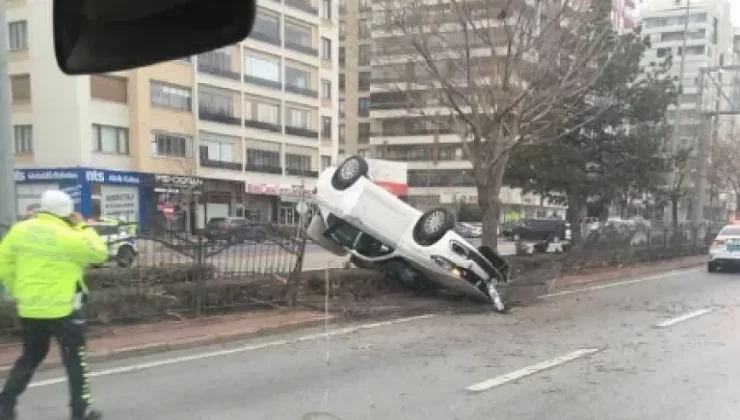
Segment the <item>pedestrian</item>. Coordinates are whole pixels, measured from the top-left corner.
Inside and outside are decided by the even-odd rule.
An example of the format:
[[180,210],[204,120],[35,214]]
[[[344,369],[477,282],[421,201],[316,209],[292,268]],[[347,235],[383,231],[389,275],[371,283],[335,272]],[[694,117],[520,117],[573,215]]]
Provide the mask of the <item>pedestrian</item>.
[[108,258],[107,246],[94,229],[88,228],[79,214],[74,212],[73,200],[68,194],[57,190],[49,190],[42,195],[40,206],[32,218],[15,224],[0,243],[0,279],[12,298],[16,301],[22,332],[23,349],[22,354],[13,365],[0,395],[0,420],[12,420],[16,418],[16,405],[18,397],[25,391],[35,371],[47,354],[52,336],[59,342],[61,356],[68,375],[70,398],[71,420],[98,420],[103,415],[92,408],[85,354],[86,350],[84,322],[79,310],[88,291],[82,279],[85,266],[91,264],[103,264]]

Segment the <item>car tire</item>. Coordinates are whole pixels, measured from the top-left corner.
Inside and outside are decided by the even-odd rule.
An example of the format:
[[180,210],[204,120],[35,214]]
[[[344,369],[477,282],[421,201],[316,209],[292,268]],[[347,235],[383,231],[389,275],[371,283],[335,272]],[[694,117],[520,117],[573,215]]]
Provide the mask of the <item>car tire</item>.
[[128,246],[123,246],[118,249],[116,256],[116,260],[119,267],[124,268],[129,268],[133,266],[134,260],[136,255],[134,250]]
[[367,161],[363,157],[355,155],[344,160],[337,168],[332,178],[332,186],[338,190],[345,190],[351,186],[362,177],[366,177],[368,173],[369,169]]
[[455,228],[455,217],[450,211],[444,208],[435,208],[424,213],[420,218],[415,228],[415,240],[422,245],[429,245],[435,243],[445,235],[449,231]]
[[519,242],[520,240],[521,239],[519,234],[513,234],[511,237],[511,241],[515,242]]
[[719,268],[717,264],[713,262],[708,262],[707,265],[707,272],[710,273],[715,273],[719,271]]

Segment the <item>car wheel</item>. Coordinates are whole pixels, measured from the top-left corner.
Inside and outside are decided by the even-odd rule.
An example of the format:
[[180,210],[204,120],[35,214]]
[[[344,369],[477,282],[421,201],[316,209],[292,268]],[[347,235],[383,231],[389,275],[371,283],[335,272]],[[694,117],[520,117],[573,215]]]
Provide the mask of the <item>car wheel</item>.
[[332,180],[332,186],[338,190],[343,190],[348,188],[354,184],[359,178],[367,176],[369,169],[367,161],[360,156],[351,156],[339,165],[334,174]]
[[519,234],[514,234],[513,236],[512,234],[511,240],[514,242],[519,242],[520,240],[521,239]]
[[430,244],[434,243],[440,239],[450,230],[454,229],[455,223],[454,215],[448,210],[444,208],[435,208],[423,214],[417,223],[416,230],[416,239],[419,244]]
[[711,273],[715,273],[719,271],[719,268],[717,264],[713,262],[708,262],[707,267],[707,272]]
[[134,262],[135,257],[135,253],[132,248],[128,246],[124,246],[119,248],[116,257],[117,262],[119,267],[128,268],[132,266]]

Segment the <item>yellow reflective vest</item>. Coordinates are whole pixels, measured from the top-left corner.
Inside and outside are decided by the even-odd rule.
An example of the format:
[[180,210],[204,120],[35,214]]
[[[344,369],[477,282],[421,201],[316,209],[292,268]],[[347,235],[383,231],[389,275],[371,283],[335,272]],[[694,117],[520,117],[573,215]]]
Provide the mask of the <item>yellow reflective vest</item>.
[[87,293],[83,279],[84,267],[90,264],[101,264],[108,259],[108,251],[105,243],[95,230],[86,227],[84,222],[72,227],[67,221],[49,214],[38,213],[33,218],[14,224],[0,243],[0,279],[8,292],[16,301],[19,316],[23,318],[40,319],[52,319],[66,317],[73,312],[74,299],[78,285]]

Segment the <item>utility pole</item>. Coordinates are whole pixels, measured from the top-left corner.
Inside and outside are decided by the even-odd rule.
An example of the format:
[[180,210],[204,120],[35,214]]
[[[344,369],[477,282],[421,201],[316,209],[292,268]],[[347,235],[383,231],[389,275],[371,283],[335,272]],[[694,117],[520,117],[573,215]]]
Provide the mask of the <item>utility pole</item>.
[[[698,136],[697,141],[697,159],[696,175],[694,181],[694,185],[693,204],[691,210],[691,224],[696,227],[700,224],[703,217],[703,210],[705,199],[705,182],[707,169],[706,164],[707,134],[711,135],[711,133],[706,133],[704,128],[708,128],[708,118],[704,113],[704,91],[706,72],[705,68],[699,68],[699,75],[697,109],[697,115],[699,119],[699,126],[697,132]],[[721,86],[717,88],[721,89]]]
[[[685,14],[684,31],[681,52],[678,80],[678,89],[677,102],[675,107],[672,136],[670,148],[671,158],[673,159],[676,155],[680,141],[681,129],[680,121],[681,121],[680,115],[681,105],[683,97],[686,58],[686,51],[688,40],[689,23],[691,11],[691,0],[686,0]],[[669,178],[671,188],[677,185],[677,174],[675,168],[671,173]],[[671,191],[675,194],[678,194],[678,191]],[[671,222],[676,223],[676,220],[671,220]],[[666,214],[671,214],[671,212],[666,212]]]
[[14,172],[13,168],[14,162],[14,144],[13,129],[11,123],[11,103],[9,69],[9,44],[6,20],[6,1],[0,1],[0,23],[2,27],[0,31],[0,224],[9,225],[15,222],[18,214]]

